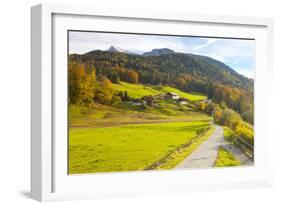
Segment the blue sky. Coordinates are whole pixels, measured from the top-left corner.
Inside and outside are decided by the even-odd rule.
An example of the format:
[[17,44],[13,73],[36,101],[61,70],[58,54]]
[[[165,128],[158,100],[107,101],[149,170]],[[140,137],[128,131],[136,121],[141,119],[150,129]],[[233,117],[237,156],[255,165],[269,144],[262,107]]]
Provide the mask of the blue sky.
[[94,50],[106,50],[111,46],[118,47],[137,54],[141,54],[156,48],[168,48],[177,52],[190,53],[208,56],[223,62],[239,73],[250,78],[254,78],[254,40],[229,39],[200,37],[189,37],[169,36],[147,35],[123,34],[89,32],[77,32],[71,31],[69,34],[69,52],[81,54]]

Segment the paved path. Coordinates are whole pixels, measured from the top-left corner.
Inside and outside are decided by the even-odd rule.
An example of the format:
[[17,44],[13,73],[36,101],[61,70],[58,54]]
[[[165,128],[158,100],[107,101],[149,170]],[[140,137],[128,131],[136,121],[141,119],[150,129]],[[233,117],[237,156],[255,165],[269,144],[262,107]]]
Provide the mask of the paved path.
[[217,157],[218,149],[221,145],[222,146],[226,147],[227,144],[223,137],[223,127],[217,125],[213,125],[215,126],[215,130],[211,136],[204,142],[192,153],[178,165],[177,164],[176,169],[183,168],[201,168],[212,167]]
[[213,166],[215,161],[217,157],[219,147],[221,146],[232,153],[236,158],[240,160],[242,166],[243,165],[252,165],[253,163],[240,149],[234,146],[233,146],[231,150],[230,149],[230,145],[224,140],[223,133],[223,127],[222,127],[218,125],[213,125],[215,126],[215,130],[211,136],[204,142],[192,153],[185,159],[175,167],[175,169],[184,168],[208,168]]

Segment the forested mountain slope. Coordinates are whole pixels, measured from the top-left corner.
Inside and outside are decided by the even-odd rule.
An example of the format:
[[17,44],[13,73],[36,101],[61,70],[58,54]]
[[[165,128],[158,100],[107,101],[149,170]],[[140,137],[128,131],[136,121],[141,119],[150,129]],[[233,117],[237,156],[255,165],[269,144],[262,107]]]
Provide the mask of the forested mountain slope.
[[159,84],[172,86],[187,92],[198,92],[208,96],[208,97],[218,103],[224,104],[242,115],[247,116],[246,119],[252,119],[248,122],[252,122],[253,116],[253,104],[254,98],[253,90],[254,80],[250,79],[239,74],[224,63],[210,57],[183,53],[177,53],[167,49],[157,49],[142,55],[130,54],[113,50],[115,52],[96,50],[80,55],[74,54],[69,54],[69,63],[77,63],[85,65],[85,69],[88,74],[95,70],[95,76],[104,76],[114,83],[121,81],[132,83],[140,83],[148,85],[159,85]]

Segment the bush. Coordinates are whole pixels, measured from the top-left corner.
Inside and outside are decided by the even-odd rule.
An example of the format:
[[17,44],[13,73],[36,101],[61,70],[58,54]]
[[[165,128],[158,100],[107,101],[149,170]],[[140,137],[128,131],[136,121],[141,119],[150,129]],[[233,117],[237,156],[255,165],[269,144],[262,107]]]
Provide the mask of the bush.
[[241,115],[244,121],[245,119],[245,121],[250,123],[253,124],[254,122],[254,114],[252,113],[254,113],[253,109],[250,109],[248,110]]
[[232,141],[234,137],[235,134],[233,130],[229,128],[225,127],[224,128],[224,136],[225,140],[230,141]]
[[122,101],[120,96],[114,95],[112,99],[112,104],[118,104],[122,102],[120,101]]
[[238,125],[242,122],[242,120],[239,114],[234,111],[230,109],[224,109],[223,111],[222,109],[222,113],[221,115],[219,120],[218,118],[218,122],[222,125],[226,126],[234,130],[235,130]]
[[254,130],[247,125],[248,124],[242,123],[238,125],[235,131],[237,135],[248,143],[248,144],[253,145],[254,145]]
[[214,120],[216,123],[219,123],[222,113],[222,111],[220,107],[218,106],[214,106],[212,113]]

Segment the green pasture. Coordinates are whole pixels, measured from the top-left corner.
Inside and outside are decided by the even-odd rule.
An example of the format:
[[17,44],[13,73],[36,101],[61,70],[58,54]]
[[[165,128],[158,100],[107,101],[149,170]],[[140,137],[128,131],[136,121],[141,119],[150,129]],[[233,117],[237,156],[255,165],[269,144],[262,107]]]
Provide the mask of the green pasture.
[[[85,173],[106,172],[131,171],[142,170],[165,156],[165,155],[174,151],[181,145],[187,142],[193,138],[201,134],[204,130],[210,126],[208,121],[196,121],[192,122],[177,122],[146,124],[135,124],[109,127],[99,128],[70,128],[69,133],[69,174],[76,174]],[[172,161],[176,161],[174,157]],[[182,156],[179,160],[182,160]]]
[[171,169],[178,165],[178,164],[193,152],[198,146],[209,138],[214,131],[215,128],[214,127],[210,127],[210,128],[196,138],[192,140],[191,144],[187,147],[182,148],[179,150],[174,151],[167,159],[167,160],[158,166],[157,169]]
[[[188,105],[180,105],[171,99],[166,100],[158,100],[158,107],[148,107],[132,105],[128,102],[122,102],[118,104],[110,106],[98,104],[94,104],[87,107],[76,105],[69,105],[69,174],[104,172],[130,171],[143,170],[170,154],[160,166],[152,169],[165,169],[172,168],[187,156],[203,141],[211,135],[213,129],[208,130],[205,134],[206,129],[210,127],[209,123],[212,117],[197,111]],[[192,101],[195,101],[207,98],[204,96],[186,93],[171,87],[163,86],[146,86],[139,84],[133,84],[122,82],[119,84],[113,84],[114,91],[126,91],[130,97],[136,98],[140,98],[147,95],[153,95],[162,94],[168,92],[173,92]],[[192,141],[191,146],[178,150],[180,146],[190,141]]]
[[198,112],[192,110],[186,106],[175,104],[165,102],[161,107],[157,108],[146,108],[144,109],[139,106],[134,106],[128,103],[121,103],[120,105],[110,106],[102,105],[98,104],[87,107],[72,105],[69,106],[69,127],[104,127],[125,124],[155,123],[167,122],[180,121],[199,121],[206,120],[210,121],[212,118],[205,114]]
[[161,92],[156,90],[149,86],[147,86],[140,84],[132,84],[125,82],[121,82],[117,84],[112,84],[114,90],[117,91],[127,91],[128,95],[129,96],[133,98],[141,98],[144,96],[152,95],[153,96],[161,93]]
[[201,94],[195,94],[184,92],[178,89],[168,86],[157,86],[153,88],[156,89],[157,89],[163,93],[169,92],[173,92],[177,94],[181,97],[185,98],[191,101],[199,101],[207,98],[207,97]]
[[140,84],[132,84],[124,82],[120,82],[119,84],[112,84],[115,91],[127,91],[128,95],[129,96],[133,98],[143,98],[141,97],[150,95],[154,96],[158,94],[164,94],[162,93],[172,92],[177,93],[181,97],[189,99],[191,101],[197,101],[208,98],[206,96],[199,94],[193,94],[181,91],[175,88],[167,86],[147,86]]

